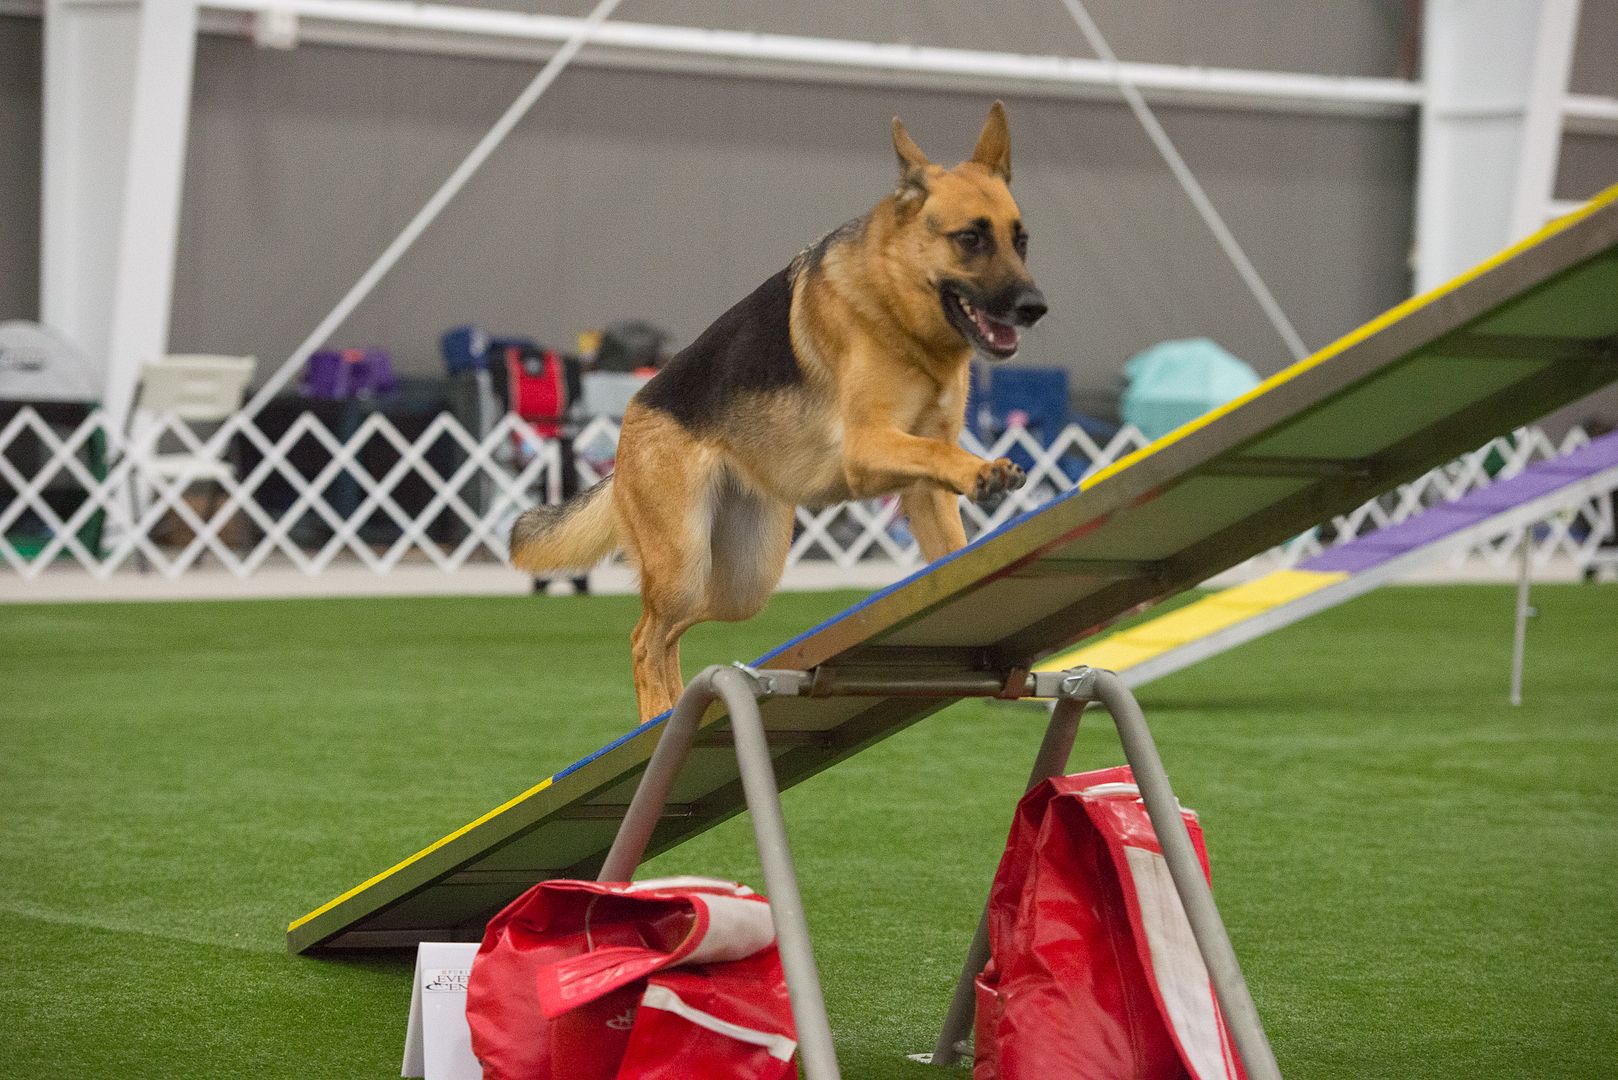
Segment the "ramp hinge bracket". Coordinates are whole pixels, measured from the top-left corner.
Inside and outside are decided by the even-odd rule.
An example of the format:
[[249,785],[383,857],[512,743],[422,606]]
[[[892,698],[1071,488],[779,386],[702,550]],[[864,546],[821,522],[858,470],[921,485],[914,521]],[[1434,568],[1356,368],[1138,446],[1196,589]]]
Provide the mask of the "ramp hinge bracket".
[[1033,673],[1031,696],[1078,701],[1091,701],[1096,699],[1097,670],[1083,665],[1060,671],[1042,671]]
[[755,684],[761,697],[802,696],[808,692],[812,679],[811,673],[792,669],[759,669],[736,660],[731,666],[749,677]]

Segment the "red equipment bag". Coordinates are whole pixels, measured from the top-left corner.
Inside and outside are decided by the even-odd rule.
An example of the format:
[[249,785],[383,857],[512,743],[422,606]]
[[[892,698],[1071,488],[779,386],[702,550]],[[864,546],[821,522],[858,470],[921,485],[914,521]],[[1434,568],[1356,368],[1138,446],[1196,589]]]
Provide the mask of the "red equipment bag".
[[775,1080],[794,1075],[795,1031],[767,901],[741,884],[687,877],[622,884],[561,880],[541,882],[492,919],[473,965],[468,987],[467,1016],[474,1051],[488,1080],[673,1080],[683,1076],[720,1080]]
[[562,433],[563,423],[569,410],[580,395],[578,364],[553,351],[510,344],[504,349],[511,411],[530,423],[535,432],[545,438],[556,438]]
[[[991,960],[978,979],[973,1080],[1041,1080],[1058,1076],[1072,1080],[1246,1080],[1216,1002],[1210,979],[1130,769],[1122,767],[1050,779],[1027,794],[1019,804],[1006,849],[991,888],[989,910]],[[1206,877],[1209,863],[1200,826],[1193,811],[1181,810]]]

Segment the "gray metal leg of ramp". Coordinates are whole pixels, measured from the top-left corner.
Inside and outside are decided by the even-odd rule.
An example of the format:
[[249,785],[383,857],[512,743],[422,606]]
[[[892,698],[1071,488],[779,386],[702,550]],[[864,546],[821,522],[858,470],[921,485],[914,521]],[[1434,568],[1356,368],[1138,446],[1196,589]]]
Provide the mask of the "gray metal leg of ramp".
[[816,964],[787,839],[777,783],[757,699],[768,693],[797,693],[802,675],[795,672],[768,672],[757,676],[739,669],[714,666],[706,669],[688,684],[666,726],[601,871],[599,881],[628,881],[639,863],[690,748],[701,717],[715,700],[722,700],[729,715],[745,797],[761,861],[789,995],[806,1080],[841,1080]]
[[[640,862],[691,747],[703,715],[715,701],[722,701],[729,715],[743,788],[762,865],[790,995],[805,1076],[810,1080],[839,1080],[840,1073],[782,814],[777,781],[758,704],[760,696],[838,693],[832,684],[798,671],[710,667],[692,680],[673,711],[627,811],[599,876],[604,881],[629,881]],[[1082,668],[1027,676],[1028,695],[1058,699],[1031,773],[1028,788],[1064,771],[1085,706],[1100,701],[1112,715],[1237,1050],[1251,1080],[1279,1080],[1280,1073],[1141,710],[1122,680],[1112,672]],[[974,980],[989,957],[986,909],[970,948],[931,1062],[941,1065],[957,1061],[973,1022]],[[925,696],[926,681],[900,677],[885,689]],[[937,685],[938,697],[968,696],[946,680]],[[843,692],[865,695],[877,691],[876,686],[849,682]]]
[[[1167,864],[1209,974],[1228,1029],[1250,1080],[1281,1080],[1278,1066],[1179,810],[1179,806],[1138,703],[1117,673],[1080,667],[1058,675],[1057,704],[1030,777],[1030,788],[1064,770],[1077,730],[1079,716],[1085,704],[1099,701],[1111,713]],[[975,980],[989,956],[986,905],[930,1062],[938,1066],[958,1061],[971,1029],[975,1007]],[[1047,692],[1036,683],[1035,696],[1046,696]]]
[[1093,671],[1094,695],[1111,713],[1171,874],[1212,981],[1226,1024],[1250,1080],[1280,1080],[1279,1069],[1226,931],[1201,868],[1162,763],[1139,706],[1120,678],[1111,671]]

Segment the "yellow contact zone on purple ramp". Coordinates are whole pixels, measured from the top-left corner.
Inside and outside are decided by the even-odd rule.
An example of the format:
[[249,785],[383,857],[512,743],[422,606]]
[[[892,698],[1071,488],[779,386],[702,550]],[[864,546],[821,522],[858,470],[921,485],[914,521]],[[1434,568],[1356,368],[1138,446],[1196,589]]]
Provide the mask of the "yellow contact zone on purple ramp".
[[1208,596],[1164,615],[1048,659],[1037,670],[1052,671],[1081,666],[1120,671],[1291,602],[1349,577],[1346,573],[1297,570],[1282,570]]

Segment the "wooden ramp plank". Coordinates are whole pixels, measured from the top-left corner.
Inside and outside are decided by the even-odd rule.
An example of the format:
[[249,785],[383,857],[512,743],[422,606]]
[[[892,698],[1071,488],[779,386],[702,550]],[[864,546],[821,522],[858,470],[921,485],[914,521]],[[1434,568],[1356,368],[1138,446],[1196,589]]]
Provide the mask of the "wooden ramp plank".
[[[1615,186],[1581,209],[1437,290],[1413,299],[1276,375],[1242,398],[1189,423],[1055,499],[756,660],[755,666],[835,670],[842,675],[999,679],[1094,634],[1125,614],[1184,589],[1509,430],[1618,379],[1618,193]],[[474,940],[491,915],[535,880],[594,875],[613,837],[616,813],[644,768],[658,737],[661,718],[641,727],[290,924],[287,943],[292,951],[407,945],[419,940]],[[783,789],[942,708],[937,698],[766,698],[762,710]],[[703,721],[707,746],[678,813],[662,820],[648,851],[653,855],[741,811],[735,764],[723,746],[724,715],[717,707]]]

